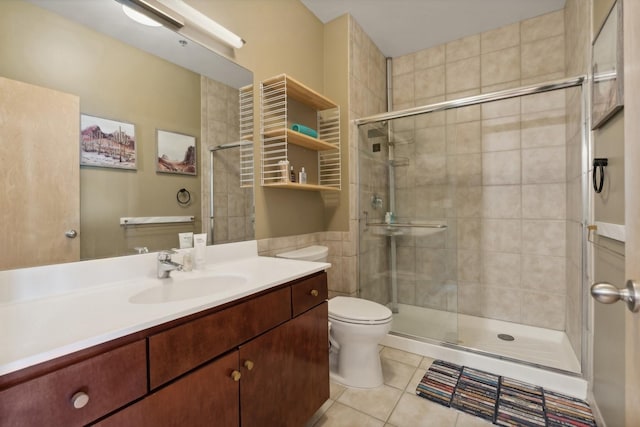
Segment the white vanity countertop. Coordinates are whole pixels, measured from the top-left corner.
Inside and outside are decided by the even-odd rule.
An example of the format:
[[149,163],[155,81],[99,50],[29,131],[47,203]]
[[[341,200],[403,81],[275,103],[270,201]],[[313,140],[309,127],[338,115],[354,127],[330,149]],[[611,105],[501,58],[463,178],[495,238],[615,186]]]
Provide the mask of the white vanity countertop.
[[[172,272],[170,279],[155,279],[149,275],[83,287],[74,286],[72,291],[53,294],[38,298],[19,299],[0,303],[0,375],[2,375],[105,342],[241,298],[255,293],[329,268],[331,264],[264,257],[259,257],[256,252],[240,259],[207,264],[207,269],[188,272]],[[246,283],[222,288],[209,295],[168,302],[141,304],[128,301],[131,297],[160,283],[178,286],[181,281],[209,275],[240,276],[246,279]],[[145,256],[139,262],[155,262],[155,257]],[[93,261],[83,261],[84,266]]]

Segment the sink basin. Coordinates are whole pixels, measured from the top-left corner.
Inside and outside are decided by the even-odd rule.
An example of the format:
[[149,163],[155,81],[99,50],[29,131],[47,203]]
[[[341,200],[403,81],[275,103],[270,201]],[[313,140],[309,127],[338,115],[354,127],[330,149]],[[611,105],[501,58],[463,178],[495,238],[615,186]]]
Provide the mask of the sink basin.
[[178,301],[206,296],[232,288],[246,284],[248,280],[245,276],[225,274],[226,275],[210,275],[203,277],[176,280],[172,279],[162,279],[160,284],[141,291],[130,298],[129,302],[136,304],[154,304]]

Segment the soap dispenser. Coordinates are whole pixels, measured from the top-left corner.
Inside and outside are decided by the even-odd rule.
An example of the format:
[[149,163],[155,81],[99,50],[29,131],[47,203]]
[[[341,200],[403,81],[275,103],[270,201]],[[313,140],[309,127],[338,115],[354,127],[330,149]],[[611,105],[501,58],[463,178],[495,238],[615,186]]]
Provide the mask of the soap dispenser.
[[302,184],[306,184],[307,182],[307,175],[304,167],[302,167],[300,172],[299,173],[299,183]]

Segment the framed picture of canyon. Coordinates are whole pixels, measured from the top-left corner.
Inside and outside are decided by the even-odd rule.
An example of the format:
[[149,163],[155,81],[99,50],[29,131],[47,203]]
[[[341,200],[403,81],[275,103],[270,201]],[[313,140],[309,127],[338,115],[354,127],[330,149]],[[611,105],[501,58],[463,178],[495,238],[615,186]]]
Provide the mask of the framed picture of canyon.
[[157,129],[157,152],[156,171],[160,173],[168,173],[190,175],[197,175],[196,150],[196,138],[193,136]]
[[616,0],[613,5],[594,40],[592,48],[592,98],[591,102],[592,124],[592,130],[599,128],[605,124],[615,113],[623,107],[623,21],[622,0]]
[[86,166],[134,170],[137,170],[137,156],[134,124],[89,115],[81,113],[80,122],[80,166]]

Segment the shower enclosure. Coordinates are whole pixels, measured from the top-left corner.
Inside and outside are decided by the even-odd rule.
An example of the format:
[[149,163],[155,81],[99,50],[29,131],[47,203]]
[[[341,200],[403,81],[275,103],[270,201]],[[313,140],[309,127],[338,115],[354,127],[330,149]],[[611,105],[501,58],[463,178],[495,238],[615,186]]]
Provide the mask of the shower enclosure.
[[359,242],[359,296],[390,306],[394,314],[392,333],[418,340],[438,343],[505,359],[580,374],[583,354],[584,307],[583,226],[587,212],[585,208],[588,149],[586,126],[584,78],[579,77],[434,104],[355,120],[359,128],[358,162],[360,231]]

